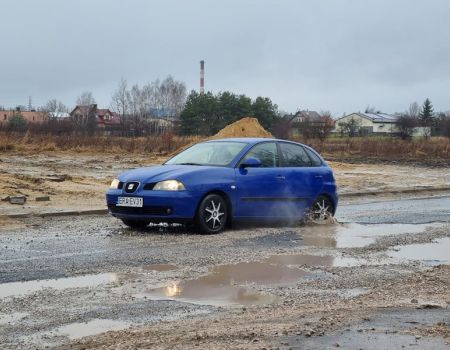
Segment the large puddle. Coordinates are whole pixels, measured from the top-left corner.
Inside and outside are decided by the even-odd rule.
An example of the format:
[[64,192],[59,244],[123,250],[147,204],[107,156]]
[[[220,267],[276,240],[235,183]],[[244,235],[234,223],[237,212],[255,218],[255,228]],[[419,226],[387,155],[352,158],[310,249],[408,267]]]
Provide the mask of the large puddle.
[[427,264],[431,265],[446,264],[450,264],[450,237],[438,239],[431,243],[419,244],[414,244],[394,247],[394,251],[390,252],[389,255],[394,258],[402,260],[418,260],[422,261]]
[[174,282],[165,287],[148,291],[144,295],[153,299],[167,299],[185,301],[204,304],[215,305],[231,305],[235,304],[246,305],[250,305],[267,304],[276,301],[276,297],[270,294],[257,292],[247,285],[276,285],[293,283],[304,277],[311,277],[315,275],[297,268],[292,268],[284,265],[272,264],[265,262],[244,262],[236,264],[215,266],[210,274],[196,279],[178,282]]
[[298,268],[298,266],[321,267],[353,266],[365,262],[361,260],[348,257],[320,256],[305,254],[293,254],[291,255],[274,255],[260,262],[246,262],[230,265],[221,265],[214,267],[210,274],[196,279],[177,282],[173,282],[166,287],[150,290],[138,296],[143,296],[159,300],[164,299],[184,301],[195,303],[214,305],[256,305],[272,303],[276,301],[276,297],[267,293],[263,293],[253,290],[256,285],[283,285],[295,283],[304,278],[316,278],[325,273],[321,272],[311,272]]
[[35,280],[23,282],[13,282],[0,284],[0,298],[21,296],[34,293],[49,288],[59,290],[70,288],[79,288],[94,287],[98,285],[117,281],[117,275],[113,273],[102,273],[104,274],[85,275],[81,276],[46,280]]
[[[282,255],[273,255],[264,260],[256,262],[246,262],[230,265],[223,265],[217,266],[207,275],[196,279],[173,282],[165,287],[149,290],[135,296],[161,300],[174,300],[213,305],[253,305],[273,303],[277,300],[275,296],[257,291],[254,287],[283,285],[297,283],[304,278],[317,278],[325,274],[320,268],[358,266],[367,263],[367,260],[340,255],[284,254]],[[358,224],[345,224],[338,225],[303,227],[299,233],[303,239],[295,240],[306,246],[313,246],[325,248],[342,248],[363,247],[375,242],[377,237],[410,233],[419,233],[435,225],[385,224],[364,225]],[[163,265],[143,268],[147,270],[165,271],[172,269],[173,265]],[[270,238],[277,240],[276,235]],[[314,268],[312,273],[309,268]]]
[[424,232],[427,228],[440,226],[440,224],[423,224],[419,225],[413,224],[369,224],[365,225],[353,223],[351,224],[343,224],[324,226],[317,226],[305,227],[300,230],[303,237],[303,244],[309,246],[313,246],[331,248],[352,248],[363,247],[374,243],[377,238],[382,236]]

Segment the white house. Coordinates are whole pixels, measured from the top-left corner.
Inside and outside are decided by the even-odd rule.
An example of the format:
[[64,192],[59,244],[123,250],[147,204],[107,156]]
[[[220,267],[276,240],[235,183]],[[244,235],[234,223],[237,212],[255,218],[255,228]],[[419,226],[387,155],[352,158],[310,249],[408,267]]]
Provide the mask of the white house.
[[342,117],[336,120],[335,127],[335,132],[340,134],[343,130],[342,125],[350,122],[353,120],[356,126],[357,133],[362,135],[375,133],[378,134],[391,134],[398,133],[397,122],[398,117],[396,116],[383,113],[352,113],[348,115]]

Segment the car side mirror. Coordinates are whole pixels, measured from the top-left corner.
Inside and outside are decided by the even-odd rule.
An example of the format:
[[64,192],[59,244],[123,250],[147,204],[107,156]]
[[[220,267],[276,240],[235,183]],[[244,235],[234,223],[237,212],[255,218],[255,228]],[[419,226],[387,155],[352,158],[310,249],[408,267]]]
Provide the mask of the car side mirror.
[[253,167],[259,167],[262,165],[261,160],[255,157],[249,157],[240,164],[241,169],[242,168]]

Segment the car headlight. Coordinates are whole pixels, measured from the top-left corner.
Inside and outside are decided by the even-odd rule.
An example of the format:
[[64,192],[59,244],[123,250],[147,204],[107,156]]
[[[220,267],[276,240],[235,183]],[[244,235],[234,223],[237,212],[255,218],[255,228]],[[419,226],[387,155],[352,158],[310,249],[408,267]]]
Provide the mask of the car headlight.
[[118,189],[120,181],[119,180],[115,178],[116,179],[112,180],[110,187],[112,189]]
[[185,186],[180,181],[174,180],[164,180],[166,181],[157,182],[153,188],[153,190],[159,190],[172,191],[176,191],[185,190]]

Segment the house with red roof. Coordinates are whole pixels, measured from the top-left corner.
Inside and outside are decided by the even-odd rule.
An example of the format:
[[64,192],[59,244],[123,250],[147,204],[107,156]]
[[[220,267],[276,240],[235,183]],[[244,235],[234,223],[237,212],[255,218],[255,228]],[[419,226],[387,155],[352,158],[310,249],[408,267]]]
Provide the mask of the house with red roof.
[[92,105],[81,106],[77,105],[70,113],[70,118],[76,123],[89,118],[95,118],[97,127],[102,128],[112,128],[120,126],[121,120],[120,115],[107,109],[101,109],[97,107],[97,104],[90,104]]

